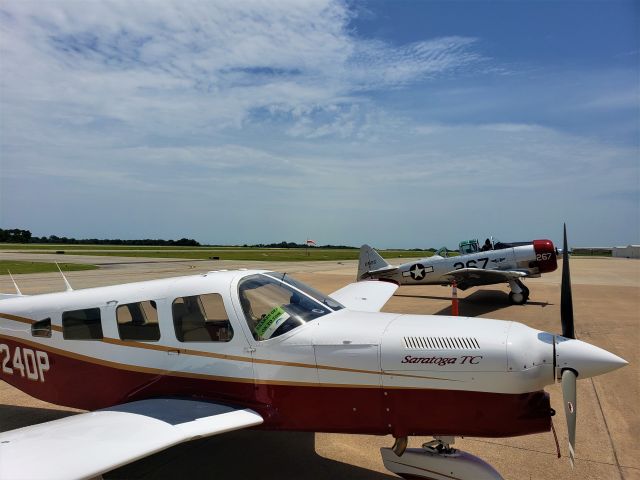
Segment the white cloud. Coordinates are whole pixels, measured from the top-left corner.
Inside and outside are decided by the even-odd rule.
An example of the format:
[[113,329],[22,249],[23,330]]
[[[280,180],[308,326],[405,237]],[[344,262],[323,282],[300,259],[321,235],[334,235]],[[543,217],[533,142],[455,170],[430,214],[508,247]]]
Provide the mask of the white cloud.
[[10,103],[38,102],[52,114],[86,119],[105,118],[124,122],[137,128],[144,124],[155,129],[181,128],[190,129],[215,125],[216,129],[241,126],[255,109],[275,107],[292,113],[307,110],[330,109],[359,90],[398,86],[430,76],[472,66],[481,56],[471,51],[474,39],[451,37],[395,47],[376,41],[357,41],[347,29],[351,13],[343,3],[328,0],[309,2],[133,2],[101,2],[89,4],[62,1],[39,4],[12,2],[3,4],[2,28],[3,102]]
[[601,109],[605,110],[618,109],[632,109],[638,111],[640,108],[640,89],[637,85],[633,89],[608,93],[586,101],[583,107],[590,109]]
[[[375,141],[397,122],[361,93],[366,90],[397,87],[429,77],[472,67],[482,58],[472,50],[475,40],[461,37],[440,38],[397,47],[378,41],[357,39],[348,27],[353,14],[342,1],[320,0],[309,2],[132,2],[116,1],[86,4],[70,1],[34,3],[6,2],[0,8],[1,103],[6,121],[0,139],[4,150],[17,153],[6,156],[3,167],[6,176],[27,172],[79,178],[95,169],[96,175],[126,185],[120,178],[100,174],[106,163],[123,171],[171,156],[178,162],[198,154],[199,162],[221,170],[226,166],[210,150],[243,143],[246,154],[266,164],[275,162],[255,152],[254,144],[270,143],[268,139],[248,140],[245,131],[266,126],[281,136],[309,140],[329,138]],[[235,155],[231,162],[241,162]]]

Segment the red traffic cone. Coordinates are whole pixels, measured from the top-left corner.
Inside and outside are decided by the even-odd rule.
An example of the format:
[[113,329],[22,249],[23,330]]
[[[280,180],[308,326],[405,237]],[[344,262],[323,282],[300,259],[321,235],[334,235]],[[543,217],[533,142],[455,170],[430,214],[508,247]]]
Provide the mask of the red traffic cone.
[[451,313],[454,317],[459,315],[458,303],[457,292],[457,284],[455,280],[452,283],[452,304]]

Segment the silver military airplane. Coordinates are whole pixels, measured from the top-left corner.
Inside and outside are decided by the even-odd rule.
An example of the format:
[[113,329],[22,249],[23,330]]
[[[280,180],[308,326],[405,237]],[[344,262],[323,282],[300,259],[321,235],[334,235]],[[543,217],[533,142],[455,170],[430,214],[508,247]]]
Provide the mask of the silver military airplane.
[[390,265],[372,248],[366,244],[361,247],[360,251],[357,281],[375,279],[390,281],[399,285],[450,285],[455,281],[458,288],[465,290],[470,287],[502,283],[508,283],[511,289],[509,299],[513,304],[522,305],[529,299],[529,290],[521,280],[526,277],[540,277],[542,273],[552,272],[557,269],[556,249],[550,240],[535,240],[529,243],[523,242],[512,244],[488,241],[480,248],[477,241],[462,242],[460,246],[461,256],[447,257],[440,254],[442,250],[435,255],[397,266]]

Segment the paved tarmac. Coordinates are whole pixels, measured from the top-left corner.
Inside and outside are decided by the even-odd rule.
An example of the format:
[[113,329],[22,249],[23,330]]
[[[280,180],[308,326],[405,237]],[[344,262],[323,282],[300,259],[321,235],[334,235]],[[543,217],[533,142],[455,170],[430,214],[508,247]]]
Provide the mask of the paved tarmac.
[[[466,438],[457,440],[456,446],[481,457],[490,463],[507,479],[640,479],[640,449],[637,442],[640,432],[640,260],[571,257],[576,336],[621,356],[631,364],[610,374],[578,382],[577,460],[575,469],[571,469],[567,455],[566,429],[559,384],[548,387],[557,414],[554,420],[563,458],[557,459],[552,433],[505,439]],[[397,478],[383,468],[378,448],[392,445],[392,437],[253,431],[248,430],[230,433],[178,446],[109,473],[104,478],[139,478],[143,479],[202,478],[230,479],[243,478],[278,479],[303,477],[307,480],[340,478],[369,479]],[[152,261],[141,259],[68,255],[63,261],[100,264],[100,270],[71,272],[66,275],[74,288],[80,288],[199,273],[216,269],[261,268],[285,271],[327,293],[354,281],[357,262],[263,262],[168,260]],[[460,292],[460,315],[516,320],[536,328],[553,332],[560,332],[559,307],[560,269],[539,279],[526,280],[532,294],[528,305],[514,307],[508,303],[506,285],[491,286]],[[38,401],[0,381],[0,432],[73,414],[73,410]],[[450,288],[426,285],[422,287],[401,287],[382,310],[392,312],[447,315],[450,311]],[[30,294],[63,290],[63,282],[57,274],[16,275],[23,293]],[[0,253],[0,259],[34,259],[27,253]],[[13,286],[8,276],[0,276],[0,292],[12,292]],[[37,255],[39,261],[59,260],[59,255]],[[410,438],[410,446],[418,446],[431,438]]]

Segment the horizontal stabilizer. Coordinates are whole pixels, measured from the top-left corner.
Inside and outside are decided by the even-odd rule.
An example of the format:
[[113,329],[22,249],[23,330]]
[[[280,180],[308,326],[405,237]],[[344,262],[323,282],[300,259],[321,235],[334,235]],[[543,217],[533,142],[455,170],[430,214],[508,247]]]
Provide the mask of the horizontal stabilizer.
[[262,417],[252,410],[236,408],[199,400],[171,398],[162,398],[138,401],[6,432],[0,434],[0,479],[74,479],[94,477],[177,444],[199,438],[257,425],[263,422]]
[[330,294],[330,297],[338,301],[350,310],[354,310],[368,312],[378,312],[387,302],[393,295],[398,288],[397,284],[384,281],[373,281],[369,280],[350,284]]

